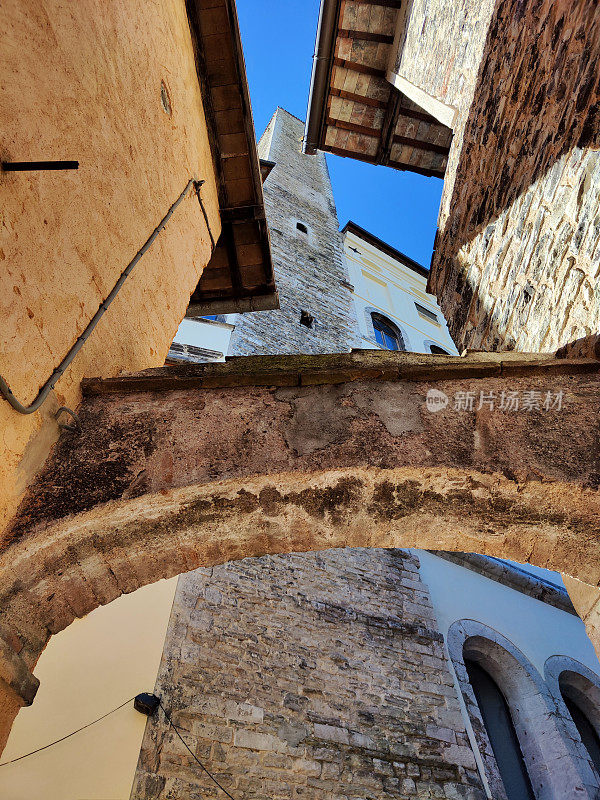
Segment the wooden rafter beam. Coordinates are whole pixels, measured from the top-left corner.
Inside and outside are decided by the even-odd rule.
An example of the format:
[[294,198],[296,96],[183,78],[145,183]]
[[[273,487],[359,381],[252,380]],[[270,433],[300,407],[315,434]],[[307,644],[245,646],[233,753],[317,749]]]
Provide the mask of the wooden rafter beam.
[[368,136],[376,138],[379,138],[381,133],[379,129],[360,125],[329,117],[326,120],[326,125],[329,126]]
[[410,171],[429,177],[445,178],[445,170],[436,170],[419,167],[390,159],[387,163],[387,165],[403,171]]
[[337,57],[333,58],[333,65],[336,66],[364,74],[370,75],[376,77],[385,78],[386,74],[385,69],[380,69],[367,65],[354,62]]
[[346,157],[372,164],[376,163],[374,158],[366,154],[359,153],[355,151],[328,145],[323,145],[323,150],[339,156]]
[[236,248],[232,223],[225,221],[222,225],[222,233],[223,243],[226,249],[228,257],[231,282],[234,295],[238,295],[243,289],[243,284],[238,257],[237,246]]
[[[342,157],[346,157],[372,164],[377,164],[374,157],[351,150],[329,145],[323,145],[322,150]],[[444,171],[428,169],[390,159],[387,163],[387,165],[402,171],[411,171],[429,177],[435,177],[444,178]]]
[[399,92],[395,90],[389,96],[382,126],[381,134],[376,157],[377,163],[384,164],[389,160],[393,137],[396,124],[398,108],[401,100],[401,96]]
[[425,141],[403,136],[395,135],[393,137],[393,142],[418,149],[446,156],[449,154],[449,147]]
[[337,34],[338,38],[342,38],[355,40],[375,42],[385,44],[393,44],[394,36],[386,34],[346,29],[338,29]]
[[426,122],[429,124],[440,127],[447,128],[438,119],[425,112],[414,109],[410,109],[400,105],[398,112],[398,116],[408,117],[408,118]]
[[382,129],[368,127],[333,118],[329,116],[326,120],[326,125],[332,127],[380,139],[380,148],[375,159],[376,163],[384,163],[389,157],[389,151],[393,143],[412,147],[421,150],[447,156],[450,148],[422,140],[392,134],[396,120],[392,106],[388,119],[384,121],[384,125]]
[[332,87],[330,90],[330,95],[368,106],[383,109],[387,108],[387,102],[385,101],[350,92]]

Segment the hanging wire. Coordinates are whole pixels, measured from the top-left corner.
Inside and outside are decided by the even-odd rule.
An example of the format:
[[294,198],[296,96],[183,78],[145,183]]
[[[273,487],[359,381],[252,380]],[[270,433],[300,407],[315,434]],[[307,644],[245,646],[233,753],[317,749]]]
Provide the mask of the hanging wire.
[[[36,749],[25,754],[5,762],[0,763],[0,767],[7,766],[22,760],[47,749],[71,737],[105,719],[134,700],[135,696],[125,701],[115,708],[94,720],[64,736],[42,747]],[[200,767],[223,793],[231,800],[236,800],[221,784],[204,765],[191,749],[182,736],[179,729],[173,722],[169,714],[160,700],[159,702],[160,706],[169,724],[173,729],[180,740],[192,757]]]
[[135,699],[132,697],[118,706],[100,717],[70,733],[46,745],[35,750],[5,762],[0,763],[0,768],[19,761],[49,748],[71,737],[97,723],[119,710]]
[[28,406],[20,402],[13,393],[6,380],[0,374],[0,393],[16,412],[24,415],[31,414],[38,410],[84,344],[116,296],[129,275],[140,260],[150,248],[155,240],[166,226],[174,212],[188,194],[189,189],[193,187],[201,208],[211,241],[212,251],[215,247],[215,241],[210,226],[208,216],[200,192],[201,188],[205,181],[192,178],[187,183],[180,195],[171,206],[163,218],[124,270],[111,291],[101,304],[81,335],[77,337],[75,342],[61,362],[39,391],[35,399]]
[[230,800],[235,800],[235,798],[223,787],[198,758],[185,741],[176,725],[172,721],[170,716],[160,700],[160,705],[169,723],[183,744],[191,755],[201,768],[220,789],[225,793]]

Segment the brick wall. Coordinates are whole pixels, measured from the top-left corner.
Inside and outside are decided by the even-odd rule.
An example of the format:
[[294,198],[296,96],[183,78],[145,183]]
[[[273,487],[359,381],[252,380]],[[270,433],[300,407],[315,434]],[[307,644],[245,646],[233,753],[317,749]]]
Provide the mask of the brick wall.
[[[472,753],[468,746],[455,689],[444,656],[427,589],[419,578],[417,558],[403,551],[358,549],[253,559],[197,571],[180,580],[156,690],[194,752],[236,798],[356,798],[482,798]],[[221,793],[201,771],[160,713],[148,722],[132,796],[133,800],[216,797]]]
[[[259,143],[259,156],[276,163],[264,185],[265,204],[270,233],[275,276],[280,300],[280,310],[245,314],[237,317],[229,352],[233,355],[253,355],[275,353],[307,353],[348,352],[354,345],[357,327],[349,290],[340,284],[346,277],[341,238],[331,184],[324,155],[306,156],[301,153],[304,123],[279,107]],[[314,317],[312,329],[300,323],[302,310]],[[297,221],[308,228],[308,235],[297,230]]]
[[600,85],[597,65],[600,54],[600,23],[595,0],[512,0],[494,3],[469,0],[450,5],[443,0],[415,0],[406,47],[399,66],[408,78],[459,110],[439,221],[439,231],[429,288],[436,293],[459,348],[553,351],[571,341],[600,332],[600,218],[598,200],[600,185]]

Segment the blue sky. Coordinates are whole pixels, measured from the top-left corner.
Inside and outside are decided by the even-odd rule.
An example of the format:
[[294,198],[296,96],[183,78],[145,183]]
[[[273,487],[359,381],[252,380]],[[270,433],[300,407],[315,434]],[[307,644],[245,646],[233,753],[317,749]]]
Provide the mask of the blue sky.
[[[281,106],[302,119],[306,117],[311,68],[320,0],[237,0],[237,4],[256,129],[259,138],[276,107]],[[385,167],[377,167],[352,160],[329,155],[328,160],[340,225],[352,220],[427,267],[430,260],[443,181]]]

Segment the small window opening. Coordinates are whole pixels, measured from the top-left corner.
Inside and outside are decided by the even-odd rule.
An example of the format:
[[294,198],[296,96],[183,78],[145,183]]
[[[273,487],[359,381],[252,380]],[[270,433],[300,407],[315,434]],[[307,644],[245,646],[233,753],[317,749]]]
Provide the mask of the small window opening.
[[301,310],[300,320],[300,324],[301,324],[308,328],[313,328],[314,316],[305,310]]
[[428,319],[433,322],[438,323],[438,316],[427,308],[416,302],[415,301],[415,306],[419,314],[420,314]]
[[448,351],[447,351],[440,347],[436,345],[430,345],[430,350],[431,354],[442,354],[449,355]]
[[308,230],[307,226],[300,222],[297,222],[296,225],[297,230],[307,235],[308,235]]

